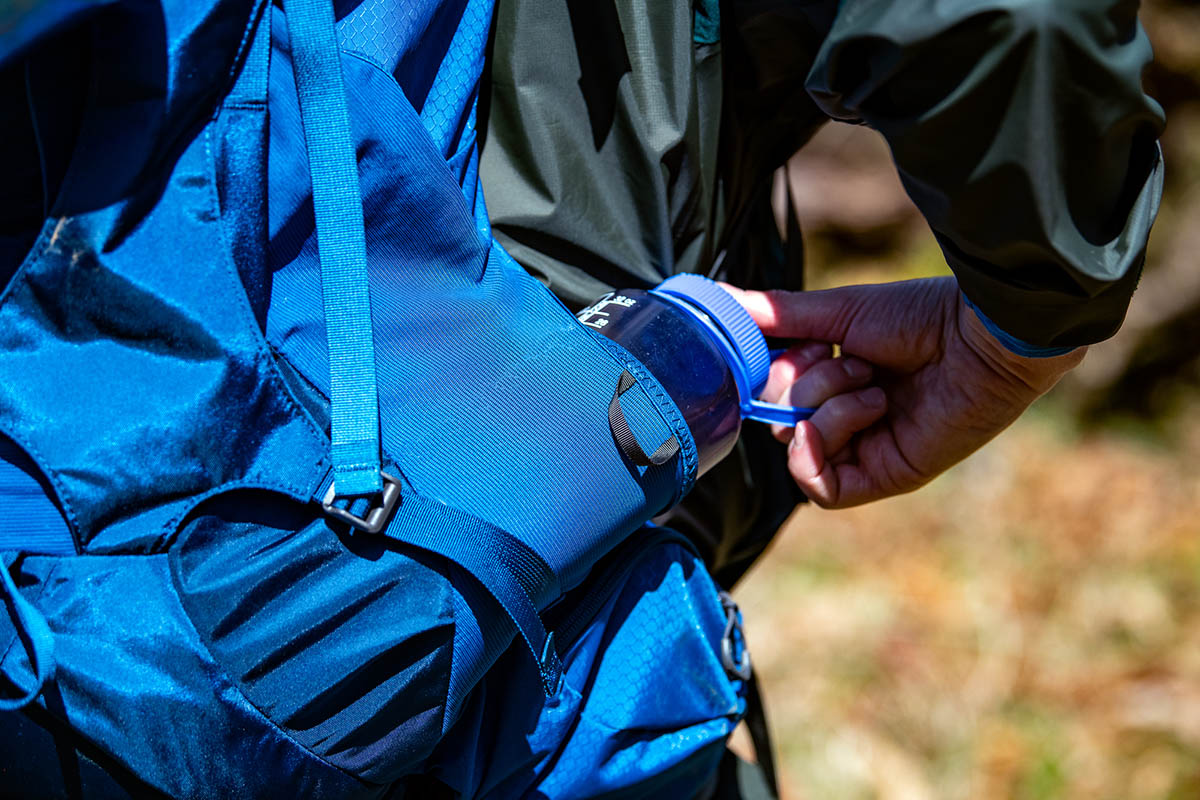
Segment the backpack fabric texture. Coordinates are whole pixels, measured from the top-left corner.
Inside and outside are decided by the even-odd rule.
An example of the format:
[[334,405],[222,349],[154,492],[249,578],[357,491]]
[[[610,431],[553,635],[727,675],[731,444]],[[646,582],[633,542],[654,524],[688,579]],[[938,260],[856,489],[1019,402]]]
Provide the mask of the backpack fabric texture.
[[[478,180],[475,110],[491,1],[338,3],[327,15],[336,35],[363,216],[382,461],[400,493],[386,531],[367,535],[330,519],[319,503],[333,482],[331,370],[322,293],[331,273],[316,230],[310,160],[297,90],[313,77],[295,74],[288,11],[298,4],[212,2],[42,3],[0,39],[0,65],[22,64],[35,122],[69,117],[35,88],[56,83],[43,53],[55,36],[83,36],[112,62],[96,78],[74,139],[43,224],[0,299],[0,498],[18,498],[23,517],[0,520],[6,615],[0,615],[0,700],[23,721],[0,732],[0,769],[40,796],[85,790],[102,797],[123,780],[171,796],[393,797],[410,775],[432,775],[462,797],[696,795],[709,783],[744,706],[744,686],[722,649],[740,649],[740,624],[686,540],[643,523],[685,495],[696,475],[695,446],[672,401],[649,373],[624,351],[600,342],[494,242]],[[640,467],[622,455],[609,428],[608,407],[626,370],[638,379],[621,406],[644,450],[675,436],[680,452],[664,466]]]

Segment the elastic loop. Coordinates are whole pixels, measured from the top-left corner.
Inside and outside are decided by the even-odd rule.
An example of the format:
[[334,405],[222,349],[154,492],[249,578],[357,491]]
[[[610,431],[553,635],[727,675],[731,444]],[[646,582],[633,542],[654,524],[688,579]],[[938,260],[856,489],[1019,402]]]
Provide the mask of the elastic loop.
[[615,392],[610,402],[608,413],[610,428],[620,450],[637,466],[659,466],[670,460],[681,449],[677,437],[673,434],[657,448],[653,454],[647,455],[638,442],[627,421],[621,405],[621,396],[636,384],[636,380],[628,370],[622,372]]

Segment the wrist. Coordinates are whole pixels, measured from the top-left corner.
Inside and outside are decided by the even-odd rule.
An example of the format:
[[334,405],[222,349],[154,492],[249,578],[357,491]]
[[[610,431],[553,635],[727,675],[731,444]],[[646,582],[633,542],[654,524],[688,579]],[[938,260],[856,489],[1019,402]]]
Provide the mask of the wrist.
[[960,291],[958,300],[957,319],[959,333],[970,348],[996,371],[1014,378],[1040,394],[1050,389],[1062,376],[1080,363],[1087,351],[1086,345],[1070,349],[1021,347],[1022,343],[995,330]]
[[1067,354],[1077,348],[1070,346],[1044,346],[1034,345],[1017,338],[1006,331],[994,322],[977,306],[970,299],[964,292],[960,292],[960,298],[975,315],[989,333],[1005,348],[1019,356],[1030,358],[1048,358]]

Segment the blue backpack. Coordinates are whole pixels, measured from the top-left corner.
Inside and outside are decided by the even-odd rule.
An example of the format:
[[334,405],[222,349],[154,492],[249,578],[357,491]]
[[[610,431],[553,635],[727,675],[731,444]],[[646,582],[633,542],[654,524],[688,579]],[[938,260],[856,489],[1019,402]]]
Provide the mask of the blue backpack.
[[[32,245],[0,296],[0,592],[0,777],[34,796],[97,795],[388,797],[434,783],[467,797],[695,796],[711,781],[729,734],[744,712],[747,668],[736,607],[720,593],[686,539],[646,522],[684,496],[696,475],[696,448],[678,410],[658,382],[630,354],[584,327],[492,240],[477,174],[475,109],[492,0],[364,0],[331,8],[330,0],[286,0],[282,8],[248,0],[40,2],[0,36],[0,67],[24,61],[31,120],[41,148],[55,93],[37,91],[80,76],[55,72],[44,43],[65,30],[83,31],[98,59],[65,170]],[[617,401],[644,452],[675,452],[654,464],[617,445],[607,411]]]

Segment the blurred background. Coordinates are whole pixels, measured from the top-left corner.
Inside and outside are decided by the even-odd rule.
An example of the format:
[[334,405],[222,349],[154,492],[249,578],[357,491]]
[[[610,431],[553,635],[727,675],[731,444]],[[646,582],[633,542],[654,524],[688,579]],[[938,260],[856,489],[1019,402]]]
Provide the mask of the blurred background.
[[[766,700],[787,800],[1062,798],[1133,800],[1200,798],[1200,7],[1191,3],[1148,0],[1141,12],[1157,56],[1145,82],[1167,112],[1165,194],[1142,280],[1123,329],[1114,339],[1092,348],[1083,365],[991,445],[915,494],[845,511],[799,508],[768,554],[736,589]],[[786,179],[792,183],[814,288],[947,273],[939,249],[900,186],[883,141],[866,129],[830,124],[788,164]]]

